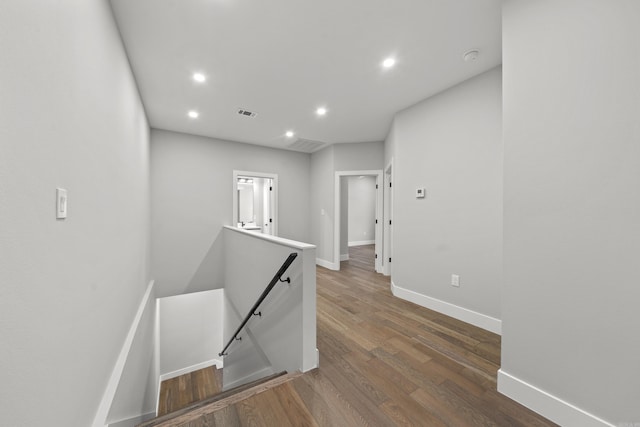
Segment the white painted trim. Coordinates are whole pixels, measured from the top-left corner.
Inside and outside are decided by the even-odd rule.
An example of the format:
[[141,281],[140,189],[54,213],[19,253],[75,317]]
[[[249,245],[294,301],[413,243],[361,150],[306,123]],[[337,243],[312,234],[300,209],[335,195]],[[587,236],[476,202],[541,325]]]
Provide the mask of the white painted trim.
[[320,258],[316,258],[316,264],[322,267],[324,267],[333,270],[339,270],[339,267],[338,267],[333,263],[329,261]]
[[341,262],[344,261],[348,261],[349,259],[349,254],[341,254],[340,256],[340,260]]
[[[340,270],[340,231],[341,227],[340,214],[341,210],[340,189],[340,181],[341,177],[358,176],[375,176],[378,187],[376,191],[376,211],[375,215],[379,222],[375,226],[375,235],[376,239],[374,242],[376,245],[375,252],[382,255],[383,232],[382,223],[384,222],[383,215],[383,201],[384,185],[380,185],[384,180],[383,170],[379,170],[362,170],[340,171],[335,171],[334,186],[334,238],[333,261],[334,266],[333,270]],[[381,262],[382,260],[380,256],[375,260],[375,271],[381,273],[383,267]]]
[[270,375],[274,374],[273,368],[269,366],[261,369],[251,374],[237,380],[231,383],[225,385],[224,389],[229,390],[235,387],[255,381],[261,379]]
[[155,412],[152,412],[138,416],[136,416],[126,419],[115,422],[110,423],[107,427],[128,427],[137,425],[157,416]]
[[[156,297],[155,306],[155,313],[154,340],[154,377],[157,376],[159,377],[161,363],[160,362],[160,299]],[[156,405],[155,410],[155,416],[158,416],[159,411],[160,395],[160,386],[161,382],[159,379],[156,384],[156,397],[155,401]]]
[[203,362],[187,367],[178,370],[163,374],[159,375],[159,382],[178,377],[179,376],[215,365],[219,369],[223,368],[223,361],[216,359],[211,359],[211,360]]
[[610,423],[536,387],[500,369],[498,372],[498,391],[503,394],[556,423],[565,426],[598,427],[615,427],[615,424]]
[[393,181],[393,157],[384,170],[383,189],[383,196],[384,200],[383,207],[383,237],[383,247],[381,252],[382,273],[386,276],[391,276],[391,263],[387,260],[392,257],[393,247],[393,234],[389,222],[393,217],[393,193],[392,188],[389,187],[389,183]]
[[404,299],[419,305],[481,328],[497,334],[501,336],[501,320],[437,299],[397,286],[391,280],[391,291],[394,296]]
[[363,241],[354,241],[348,242],[348,246],[350,247],[368,245],[375,244],[375,240],[367,240]]
[[107,426],[107,418],[114,398],[130,351],[132,346],[135,335],[155,284],[154,280],[151,280],[141,301],[133,321],[131,325],[114,367],[92,424],[93,427],[103,427]]
[[284,246],[289,247],[296,249],[302,250],[307,249],[316,248],[316,246],[311,244],[301,242],[270,235],[266,234],[258,233],[251,231],[246,230],[231,226],[223,226],[228,230],[247,235],[255,238],[264,240]]
[[234,170],[233,173],[233,190],[232,194],[233,198],[233,202],[232,225],[237,225],[238,211],[237,187],[238,181],[238,177],[246,176],[251,177],[273,179],[273,194],[274,198],[273,203],[273,225],[272,223],[273,231],[273,237],[278,235],[278,174],[257,172]]

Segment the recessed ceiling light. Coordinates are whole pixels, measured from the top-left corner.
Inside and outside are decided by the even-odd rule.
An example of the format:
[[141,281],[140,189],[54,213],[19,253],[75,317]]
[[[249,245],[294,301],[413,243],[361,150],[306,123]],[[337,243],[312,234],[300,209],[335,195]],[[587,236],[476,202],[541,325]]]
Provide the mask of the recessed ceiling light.
[[288,131],[285,133],[286,137],[291,138],[294,136],[294,132],[292,131]]
[[197,111],[193,110],[192,110],[188,112],[188,115],[189,117],[194,119],[199,117],[199,113]]
[[327,111],[328,110],[324,107],[320,107],[316,110],[316,114],[320,116],[322,116],[326,115]]
[[194,73],[193,76],[193,80],[200,83],[206,81],[206,77],[204,74],[200,73]]
[[385,59],[382,64],[384,68],[390,68],[394,66],[396,62],[396,60],[395,59],[390,57],[390,58]]

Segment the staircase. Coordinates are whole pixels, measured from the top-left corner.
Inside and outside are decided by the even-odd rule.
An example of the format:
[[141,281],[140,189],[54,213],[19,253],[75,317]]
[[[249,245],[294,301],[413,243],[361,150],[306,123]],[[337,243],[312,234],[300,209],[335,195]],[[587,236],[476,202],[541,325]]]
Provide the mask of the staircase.
[[227,417],[228,415],[224,413],[226,408],[237,403],[280,386],[301,375],[300,373],[289,374],[283,372],[266,377],[259,380],[224,391],[222,389],[222,380],[223,370],[212,366],[161,382],[157,417],[140,424],[136,427],[171,427],[199,425],[198,421],[204,417],[211,418]]
[[215,365],[200,370],[185,374],[181,376],[166,380],[161,383],[158,408],[158,416],[162,416],[190,406],[197,402],[211,398],[219,394],[222,390],[222,370],[218,370]]

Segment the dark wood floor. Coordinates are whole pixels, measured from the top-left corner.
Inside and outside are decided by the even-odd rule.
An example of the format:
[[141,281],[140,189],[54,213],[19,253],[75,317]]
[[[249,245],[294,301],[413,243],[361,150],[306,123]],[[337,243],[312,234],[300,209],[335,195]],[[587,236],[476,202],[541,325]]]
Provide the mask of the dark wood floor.
[[317,342],[320,353],[320,368],[268,390],[202,416],[196,420],[169,425],[190,427],[233,426],[524,426],[551,426],[555,425],[496,391],[496,374],[500,364],[500,336],[491,333],[394,297],[390,293],[389,279],[373,272],[373,246],[350,248],[350,260],[342,263],[340,273],[319,267],[317,271]]

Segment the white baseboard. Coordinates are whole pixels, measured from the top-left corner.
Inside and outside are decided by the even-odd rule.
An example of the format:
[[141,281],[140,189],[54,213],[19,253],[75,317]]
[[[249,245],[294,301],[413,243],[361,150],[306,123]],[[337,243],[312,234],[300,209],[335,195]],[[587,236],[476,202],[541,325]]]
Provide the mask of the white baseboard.
[[394,296],[401,298],[419,305],[481,328],[497,334],[501,336],[501,320],[437,299],[397,286],[391,280],[391,290]]
[[348,242],[348,247],[359,246],[375,244],[375,240],[366,240],[364,241],[352,241]]
[[156,416],[156,412],[151,412],[149,413],[116,422],[113,422],[108,425],[108,427],[134,427],[141,423],[142,423]]
[[341,254],[340,257],[340,261],[348,261],[349,259],[349,254]]
[[223,361],[216,359],[213,359],[203,362],[190,366],[177,370],[163,374],[159,375],[159,382],[160,382],[186,374],[192,372],[209,367],[215,365],[219,369],[223,368]]
[[225,385],[224,390],[228,390],[238,386],[252,382],[268,376],[274,374],[273,368],[269,366],[261,369],[258,371],[237,380],[231,383]]
[[133,343],[136,332],[138,328],[153,289],[155,282],[151,280],[141,301],[124,343],[122,347],[113,369],[106,388],[95,416],[92,425],[94,427],[102,427],[107,426],[107,418],[115,396],[130,351]]
[[530,384],[517,378],[501,369],[498,372],[498,391],[503,394],[556,423],[563,426],[598,427],[615,427],[615,425],[605,421]]
[[323,259],[317,258],[316,259],[316,264],[322,267],[324,267],[333,270],[339,270],[339,266],[336,266],[335,263]]

